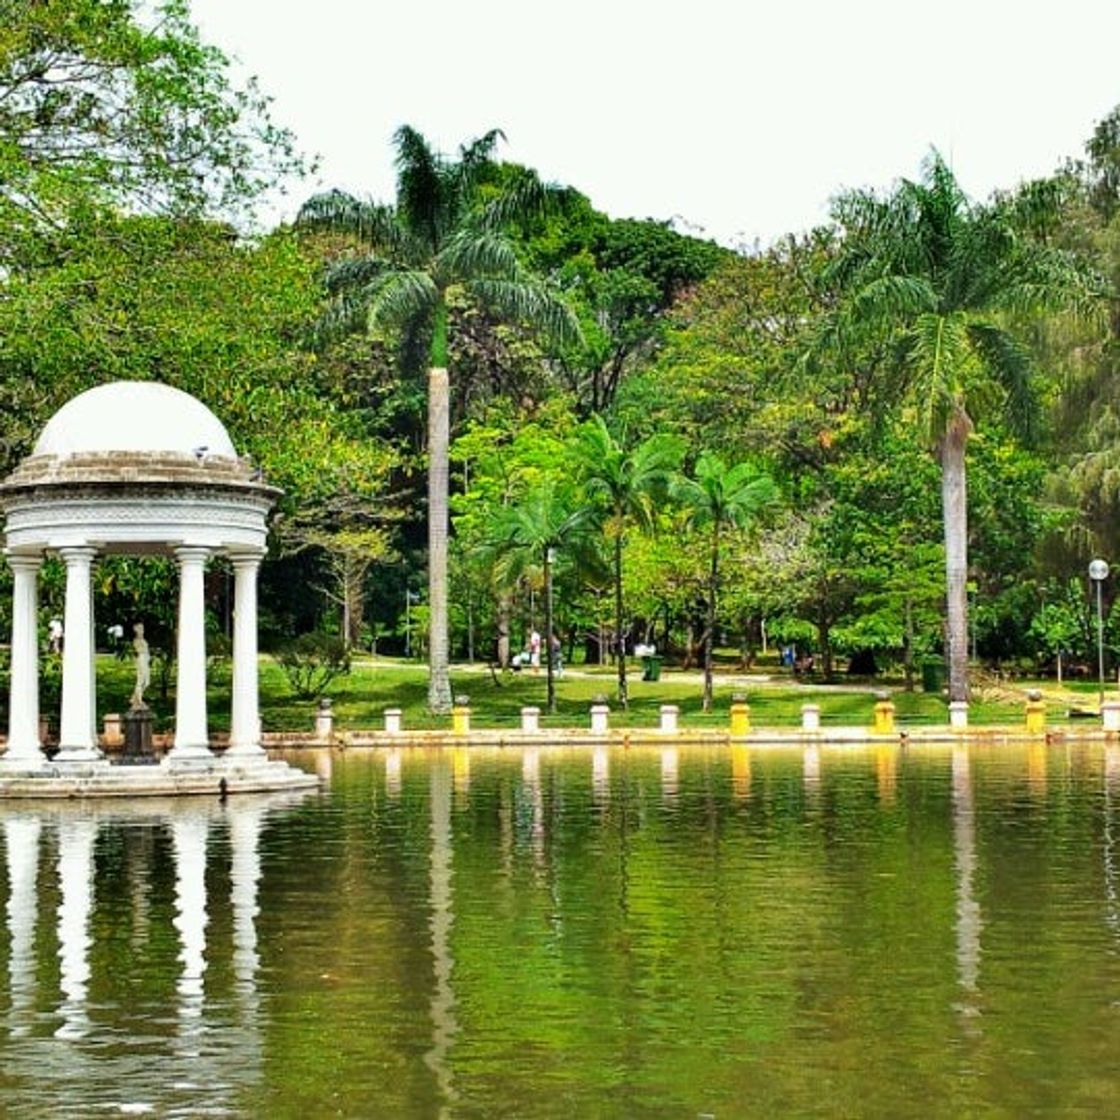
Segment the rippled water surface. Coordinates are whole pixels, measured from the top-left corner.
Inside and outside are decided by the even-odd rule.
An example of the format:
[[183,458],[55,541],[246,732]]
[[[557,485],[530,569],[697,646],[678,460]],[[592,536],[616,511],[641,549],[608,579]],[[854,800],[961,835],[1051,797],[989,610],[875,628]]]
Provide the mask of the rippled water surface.
[[1120,749],[1097,744],[780,750],[731,748],[376,751],[296,759],[330,779],[321,796],[125,805],[0,806],[0,1115],[13,1116],[691,1117],[1120,1114]]

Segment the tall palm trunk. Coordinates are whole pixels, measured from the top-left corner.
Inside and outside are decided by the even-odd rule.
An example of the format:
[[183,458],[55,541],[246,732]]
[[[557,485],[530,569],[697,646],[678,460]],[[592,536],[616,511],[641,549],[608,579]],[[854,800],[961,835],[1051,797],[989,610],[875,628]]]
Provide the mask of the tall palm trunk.
[[713,695],[713,656],[714,632],[717,608],[717,592],[719,541],[719,521],[714,524],[713,530],[706,626],[704,649],[703,711],[707,712],[711,710]]
[[545,632],[547,691],[547,711],[551,714],[556,712],[555,674],[555,661],[553,647],[553,630],[554,626],[553,605],[552,571],[551,564],[552,549],[546,547],[543,552],[543,563],[545,606]]
[[972,429],[971,419],[959,408],[950,421],[940,444],[943,514],[946,563],[948,665],[949,675],[949,700],[954,701],[967,701],[969,697],[968,669],[967,540],[967,498],[965,454],[968,439]]
[[621,531],[621,514],[616,514],[619,530],[615,540],[614,556],[615,566],[615,616],[616,650],[618,681],[618,701],[622,709],[628,708],[628,697],[625,650],[623,631],[623,599],[622,576],[622,559],[623,543]]
[[434,713],[448,713],[452,705],[449,665],[447,574],[448,570],[449,388],[449,377],[446,367],[434,366],[429,370],[428,403],[428,441],[429,463],[428,479],[429,609],[429,708]]

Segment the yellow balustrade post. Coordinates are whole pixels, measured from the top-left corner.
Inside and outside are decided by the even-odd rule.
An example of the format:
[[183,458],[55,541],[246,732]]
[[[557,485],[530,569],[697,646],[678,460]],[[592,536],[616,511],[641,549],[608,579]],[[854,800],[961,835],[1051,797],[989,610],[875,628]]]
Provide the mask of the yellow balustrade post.
[[1028,734],[1045,734],[1045,703],[1039,690],[1033,689],[1028,691],[1025,707],[1025,714],[1026,730]]
[[744,738],[750,733],[750,709],[743,694],[736,694],[732,699],[730,707],[730,738]]
[[880,692],[874,708],[874,733],[879,734],[890,734],[894,732],[894,724],[895,706],[886,693]]
[[452,711],[452,730],[455,735],[464,735],[470,733],[470,722],[471,710],[469,706],[469,697],[465,695],[456,696]]

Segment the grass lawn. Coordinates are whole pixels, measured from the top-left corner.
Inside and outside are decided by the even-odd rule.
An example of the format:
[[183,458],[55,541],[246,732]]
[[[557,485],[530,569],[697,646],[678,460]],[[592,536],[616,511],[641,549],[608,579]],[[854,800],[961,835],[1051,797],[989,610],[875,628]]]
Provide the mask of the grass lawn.
[[[729,704],[736,693],[746,694],[754,727],[799,726],[803,703],[820,704],[822,725],[870,726],[877,690],[889,688],[896,706],[896,719],[902,723],[945,725],[948,721],[946,702],[941,695],[902,691],[899,683],[802,684],[787,677],[764,683],[716,677],[714,710],[702,713],[700,675],[664,668],[659,682],[642,682],[640,665],[628,677],[631,707],[624,713],[616,704],[614,668],[578,666],[557,680],[558,712],[551,716],[545,714],[546,676],[527,672],[501,674],[496,682],[486,666],[452,666],[453,694],[468,694],[475,727],[517,727],[522,705],[542,708],[541,727],[587,726],[589,705],[601,695],[612,708],[611,726],[650,727],[658,724],[660,704],[678,704],[683,727],[727,726]],[[333,701],[337,729],[380,729],[386,707],[401,708],[406,729],[448,727],[448,719],[427,713],[427,671],[424,665],[392,658],[356,658],[350,675],[336,679],[326,691]],[[280,667],[270,658],[262,656],[260,669],[261,715],[266,731],[312,731],[316,702],[294,696]],[[971,724],[1015,724],[1023,721],[1023,692],[1032,682],[1019,682],[990,696],[987,689],[974,699],[969,712]],[[98,712],[126,710],[134,679],[131,662],[102,657],[98,663]],[[229,663],[212,668],[209,675],[209,718],[212,731],[228,731],[230,703]],[[1065,722],[1070,703],[1095,709],[1098,690],[1093,682],[1079,682],[1049,704],[1048,722]],[[155,713],[156,731],[171,728],[174,716],[174,682],[166,699],[154,681],[145,698]]]

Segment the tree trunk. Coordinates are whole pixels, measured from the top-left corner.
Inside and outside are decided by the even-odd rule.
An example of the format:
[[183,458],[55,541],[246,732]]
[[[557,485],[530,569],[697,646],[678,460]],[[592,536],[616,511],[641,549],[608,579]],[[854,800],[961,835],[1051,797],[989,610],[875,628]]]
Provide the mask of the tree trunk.
[[914,632],[912,602],[908,596],[904,604],[904,635],[903,656],[905,692],[914,692]]
[[552,590],[551,549],[545,547],[543,557],[544,588],[545,598],[545,632],[547,688],[547,711],[551,714],[556,712],[555,669],[553,647],[553,599]]
[[713,655],[714,633],[717,605],[716,601],[717,591],[719,536],[719,522],[714,526],[710,562],[709,587],[703,657],[703,696],[702,707],[704,712],[711,711],[713,691]]
[[449,401],[449,380],[447,368],[433,367],[429,371],[428,430],[429,474],[428,478],[429,610],[429,684],[428,705],[433,713],[449,713],[452,705],[450,679],[447,586],[448,553]]
[[965,452],[972,425],[964,410],[958,410],[951,419],[940,446],[944,535],[946,559],[947,655],[950,701],[967,701],[969,697],[968,667],[967,538],[967,500]]
[[511,610],[510,597],[507,592],[501,591],[498,596],[496,609],[497,623],[497,646],[496,653],[499,666],[504,669],[510,665],[510,616]]
[[[628,697],[625,648],[623,629],[622,551],[623,543],[620,524],[615,541],[615,609],[616,651],[618,678],[618,702],[623,709],[628,708]],[[616,515],[619,522],[621,522],[621,515]]]
[[817,625],[818,643],[821,656],[821,673],[826,681],[832,681],[834,668],[833,661],[833,653],[831,643],[831,620],[826,612],[822,611],[818,613]]

